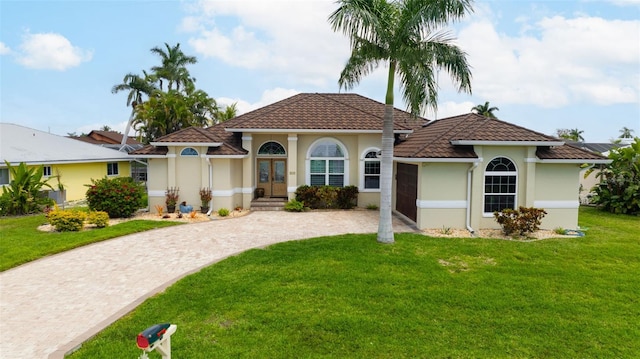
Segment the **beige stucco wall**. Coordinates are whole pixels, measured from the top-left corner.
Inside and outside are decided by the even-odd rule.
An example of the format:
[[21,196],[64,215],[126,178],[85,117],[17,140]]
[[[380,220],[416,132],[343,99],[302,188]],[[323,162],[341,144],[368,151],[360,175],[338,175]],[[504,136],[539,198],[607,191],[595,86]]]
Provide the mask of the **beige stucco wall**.
[[538,164],[536,172],[537,176],[536,183],[536,199],[534,203],[535,207],[544,209],[548,214],[542,219],[541,229],[553,229],[559,227],[567,229],[576,229],[578,225],[579,185],[579,177],[580,167],[576,164]]
[[417,221],[416,225],[420,228],[465,228],[466,222],[467,171],[472,165],[468,163],[424,163],[419,166],[418,174],[419,178],[417,212]]

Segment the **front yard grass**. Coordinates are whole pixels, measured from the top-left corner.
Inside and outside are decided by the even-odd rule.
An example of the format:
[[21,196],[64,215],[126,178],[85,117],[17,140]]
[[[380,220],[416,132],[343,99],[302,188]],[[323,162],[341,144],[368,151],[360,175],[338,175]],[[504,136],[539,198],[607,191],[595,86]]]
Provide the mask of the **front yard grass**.
[[43,214],[39,215],[0,218],[0,272],[33,260],[49,255],[66,251],[81,246],[129,234],[178,224],[173,222],[142,220],[134,220],[99,229],[76,232],[40,232],[37,227],[47,222]]
[[141,355],[135,344],[136,335],[153,324],[165,322],[176,324],[178,328],[172,339],[172,353],[177,358],[601,358],[632,358],[640,354],[640,221],[638,217],[616,216],[588,208],[580,210],[581,226],[589,228],[586,237],[555,239],[531,242],[479,239],[432,238],[416,234],[397,234],[394,245],[378,245],[375,235],[348,235],[289,242],[249,251],[223,261],[185,278],[146,302],[83,345],[71,358],[126,358]]

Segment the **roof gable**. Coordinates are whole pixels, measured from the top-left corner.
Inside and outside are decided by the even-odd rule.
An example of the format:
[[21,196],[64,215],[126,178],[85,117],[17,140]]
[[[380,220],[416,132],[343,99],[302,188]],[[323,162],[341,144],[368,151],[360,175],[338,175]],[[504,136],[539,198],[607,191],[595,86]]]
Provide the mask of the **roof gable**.
[[399,157],[413,158],[470,159],[478,157],[473,149],[473,145],[490,145],[537,146],[537,155],[540,160],[602,160],[606,158],[596,154],[568,145],[564,145],[562,140],[500,120],[487,117],[473,113],[455,116],[431,122],[407,137],[406,141],[399,143],[394,150],[394,156]]

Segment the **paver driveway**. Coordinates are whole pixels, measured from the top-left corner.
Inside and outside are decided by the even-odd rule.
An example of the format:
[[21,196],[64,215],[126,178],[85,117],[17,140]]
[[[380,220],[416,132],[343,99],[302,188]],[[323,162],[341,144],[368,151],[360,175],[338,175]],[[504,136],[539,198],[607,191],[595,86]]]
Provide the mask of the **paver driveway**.
[[[134,234],[94,244],[49,257],[0,273],[0,359],[58,358],[134,308],[151,295],[157,293],[184,276],[231,255],[250,249],[285,241],[348,233],[372,233],[377,231],[378,213],[374,211],[355,210],[299,213],[279,212],[253,212],[243,217],[177,226]],[[394,231],[399,232],[414,231],[414,228],[394,217]]]

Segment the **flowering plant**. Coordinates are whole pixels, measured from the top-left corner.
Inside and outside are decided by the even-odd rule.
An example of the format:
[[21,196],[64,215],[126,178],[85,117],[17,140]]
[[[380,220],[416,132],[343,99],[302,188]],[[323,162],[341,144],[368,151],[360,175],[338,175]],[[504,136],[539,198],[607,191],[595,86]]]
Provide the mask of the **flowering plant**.
[[200,189],[200,197],[202,206],[207,206],[210,201],[211,201],[212,197],[212,192],[210,188],[204,188]]
[[165,202],[167,206],[175,206],[177,203],[179,196],[179,188],[175,187],[172,187],[168,188],[165,194],[166,196],[166,200]]

